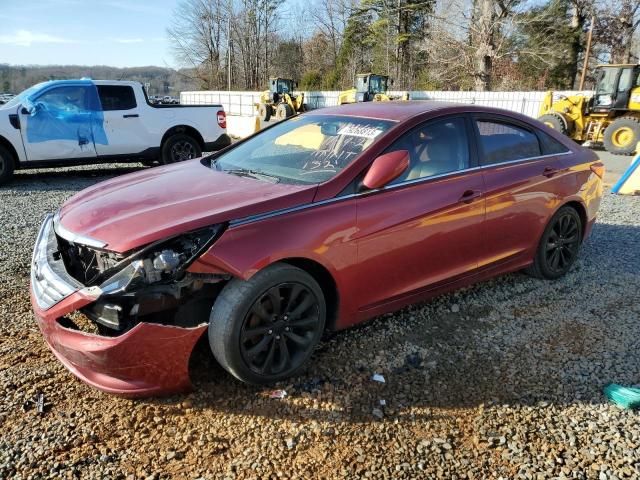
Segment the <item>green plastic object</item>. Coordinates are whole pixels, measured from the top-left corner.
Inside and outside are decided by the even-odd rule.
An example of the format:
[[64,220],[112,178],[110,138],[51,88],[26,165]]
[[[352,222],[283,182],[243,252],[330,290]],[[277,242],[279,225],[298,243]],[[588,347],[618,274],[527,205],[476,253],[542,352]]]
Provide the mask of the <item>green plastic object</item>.
[[615,404],[625,409],[632,409],[640,407],[640,388],[625,387],[617,384],[610,384],[604,387],[604,395]]

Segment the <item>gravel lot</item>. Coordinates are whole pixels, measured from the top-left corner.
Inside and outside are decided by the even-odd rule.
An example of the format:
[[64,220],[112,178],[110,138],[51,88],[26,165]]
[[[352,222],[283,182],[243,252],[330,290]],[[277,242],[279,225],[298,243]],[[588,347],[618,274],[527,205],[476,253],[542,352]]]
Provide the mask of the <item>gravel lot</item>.
[[[75,192],[99,181],[140,167],[78,168],[41,174],[20,172],[12,184],[0,189],[1,262],[0,273],[0,478],[296,478],[331,477],[412,478],[638,478],[640,474],[640,416],[608,404],[601,392],[608,381],[631,385],[640,383],[640,198],[606,195],[591,239],[584,245],[580,261],[569,275],[556,282],[537,281],[522,274],[508,275],[378,319],[365,326],[339,334],[322,344],[306,374],[280,386],[288,392],[286,399],[269,399],[269,390],[240,385],[211,360],[204,345],[194,367],[197,392],[161,399],[131,401],[103,394],[77,381],[48,351],[33,319],[28,298],[28,271],[32,245],[42,218]],[[43,416],[22,405],[39,391],[44,392],[48,408]],[[385,383],[371,381],[373,373],[383,374]]]

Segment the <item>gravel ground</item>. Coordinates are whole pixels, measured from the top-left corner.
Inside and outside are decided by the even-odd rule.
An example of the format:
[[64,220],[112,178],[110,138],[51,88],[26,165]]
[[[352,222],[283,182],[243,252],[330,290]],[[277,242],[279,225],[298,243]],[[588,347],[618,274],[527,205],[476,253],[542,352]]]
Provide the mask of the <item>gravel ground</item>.
[[[41,220],[74,192],[108,177],[130,171],[132,167],[88,168],[45,173],[19,173],[12,184],[0,189],[1,260],[0,269],[0,478],[301,478],[326,477],[417,478],[580,478],[607,479],[640,477],[640,416],[608,404],[601,392],[608,381],[631,385],[640,383],[640,260],[640,197],[605,196],[598,222],[573,271],[557,282],[538,281],[521,274],[508,275],[375,320],[362,327],[340,333],[322,344],[306,374],[280,386],[289,394],[283,399],[269,398],[269,390],[240,385],[212,361],[204,344],[193,369],[198,389],[190,394],[157,399],[131,401],[103,394],[74,379],[48,351],[32,317],[28,296],[28,271],[31,248]],[[44,392],[47,404],[43,415],[22,406],[38,392]],[[373,373],[384,375],[385,383],[371,381]]]

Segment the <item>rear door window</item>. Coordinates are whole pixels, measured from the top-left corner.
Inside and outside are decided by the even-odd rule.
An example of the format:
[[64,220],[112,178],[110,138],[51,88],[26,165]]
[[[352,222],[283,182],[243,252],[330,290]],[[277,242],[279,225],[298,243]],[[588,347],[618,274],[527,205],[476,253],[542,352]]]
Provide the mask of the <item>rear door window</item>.
[[128,110],[133,109],[137,106],[134,92],[131,86],[98,85],[97,88],[101,103],[104,111],[123,110]]
[[489,165],[502,163],[517,160],[536,157],[541,155],[541,148],[537,136],[531,131],[525,128],[509,123],[501,121],[478,119],[476,123],[478,131],[480,147],[483,153],[481,163],[484,165]]

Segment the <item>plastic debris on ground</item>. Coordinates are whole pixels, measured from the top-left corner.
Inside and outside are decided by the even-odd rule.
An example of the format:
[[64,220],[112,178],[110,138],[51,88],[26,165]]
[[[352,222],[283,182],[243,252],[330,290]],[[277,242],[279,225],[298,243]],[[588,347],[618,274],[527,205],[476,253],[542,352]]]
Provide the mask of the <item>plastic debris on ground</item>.
[[39,392],[31,399],[28,399],[23,403],[22,408],[25,412],[29,410],[35,406],[36,408],[36,412],[40,415],[44,415],[45,411],[49,405],[45,403],[45,397],[43,393]]
[[375,408],[372,411],[373,416],[379,419],[380,419],[384,418],[384,414],[381,409]]
[[376,373],[374,373],[372,377],[372,380],[377,382],[384,383],[385,383],[385,379],[383,375]]
[[274,390],[269,393],[269,398],[276,399],[282,399],[286,397],[287,396],[287,392],[284,390]]
[[379,403],[381,406],[386,406],[386,400],[382,399],[381,400],[380,398]]
[[604,394],[607,398],[618,406],[625,409],[632,409],[640,407],[640,388],[625,387],[617,384],[610,384],[604,387]]

